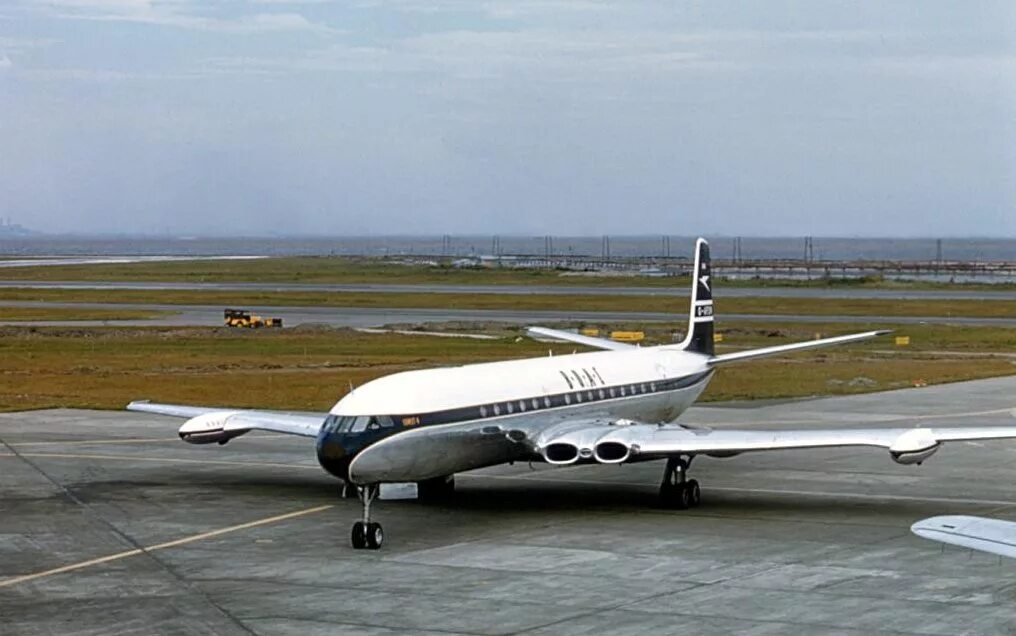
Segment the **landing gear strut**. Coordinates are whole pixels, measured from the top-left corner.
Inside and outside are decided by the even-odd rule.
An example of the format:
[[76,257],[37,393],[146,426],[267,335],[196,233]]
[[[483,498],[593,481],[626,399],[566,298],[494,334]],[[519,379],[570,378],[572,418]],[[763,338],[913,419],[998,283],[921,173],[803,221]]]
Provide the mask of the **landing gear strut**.
[[678,456],[668,458],[663,478],[659,491],[660,502],[664,507],[682,510],[699,506],[701,499],[700,487],[696,479],[687,480],[687,472],[694,456]]
[[376,550],[380,548],[384,541],[384,533],[380,523],[370,522],[370,505],[380,492],[380,486],[376,484],[370,484],[357,488],[357,493],[363,504],[363,519],[354,523],[351,532],[351,541],[354,549],[367,549]]

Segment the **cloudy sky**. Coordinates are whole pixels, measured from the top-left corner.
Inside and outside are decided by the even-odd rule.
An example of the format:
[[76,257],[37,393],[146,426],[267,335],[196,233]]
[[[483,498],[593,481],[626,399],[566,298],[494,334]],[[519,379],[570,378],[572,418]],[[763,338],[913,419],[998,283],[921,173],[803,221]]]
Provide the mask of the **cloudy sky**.
[[403,233],[652,234],[1016,236],[1016,2],[856,1],[789,2],[533,0],[0,0],[0,214],[39,230],[269,234]]

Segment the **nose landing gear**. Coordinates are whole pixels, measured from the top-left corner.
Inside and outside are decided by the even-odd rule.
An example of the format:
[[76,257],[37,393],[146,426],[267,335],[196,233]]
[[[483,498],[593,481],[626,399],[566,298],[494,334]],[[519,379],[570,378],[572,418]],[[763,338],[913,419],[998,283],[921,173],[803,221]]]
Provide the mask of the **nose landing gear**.
[[659,492],[660,503],[664,507],[681,510],[697,507],[701,500],[700,486],[696,480],[687,480],[687,472],[694,456],[679,456],[668,458]]
[[384,541],[384,532],[380,523],[370,522],[370,505],[380,492],[379,484],[368,484],[357,488],[357,493],[363,505],[363,519],[354,523],[351,532],[351,542],[354,549],[367,549],[376,550],[380,548]]

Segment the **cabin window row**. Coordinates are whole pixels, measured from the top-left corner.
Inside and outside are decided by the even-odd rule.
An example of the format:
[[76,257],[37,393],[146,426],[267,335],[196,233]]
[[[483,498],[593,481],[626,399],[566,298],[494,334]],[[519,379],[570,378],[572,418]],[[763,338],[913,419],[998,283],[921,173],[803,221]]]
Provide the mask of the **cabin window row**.
[[524,412],[596,401],[656,392],[657,388],[657,382],[649,382],[568,393],[545,397],[495,403],[479,407],[480,418],[493,417]]

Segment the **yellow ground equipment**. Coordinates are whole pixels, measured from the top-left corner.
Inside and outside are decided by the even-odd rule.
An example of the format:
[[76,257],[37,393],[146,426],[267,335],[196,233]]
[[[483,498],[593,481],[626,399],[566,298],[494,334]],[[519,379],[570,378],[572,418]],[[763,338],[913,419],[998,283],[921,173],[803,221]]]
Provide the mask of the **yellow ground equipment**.
[[224,323],[227,327],[248,328],[281,328],[283,323],[281,318],[264,318],[260,316],[251,314],[251,312],[246,310],[230,309],[224,309]]
[[610,339],[621,342],[640,342],[646,337],[643,331],[612,331],[610,334]]

